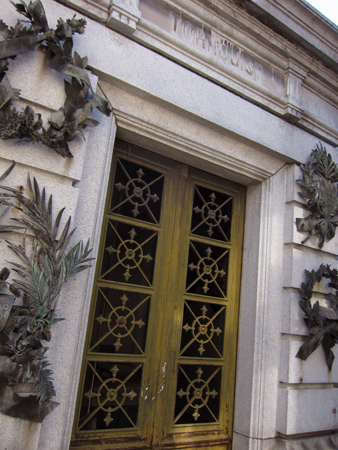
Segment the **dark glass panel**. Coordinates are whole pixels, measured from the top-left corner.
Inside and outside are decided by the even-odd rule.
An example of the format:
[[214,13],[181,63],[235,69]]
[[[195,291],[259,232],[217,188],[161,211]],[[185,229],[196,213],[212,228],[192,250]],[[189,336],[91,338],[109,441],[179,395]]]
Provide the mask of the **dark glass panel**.
[[226,306],[210,303],[205,303],[190,301],[185,301],[184,309],[183,324],[181,344],[181,356],[211,358],[222,358],[223,354],[224,328],[226,310]]
[[164,177],[161,173],[140,165],[122,159],[118,159],[117,163],[111,203],[108,213],[113,213],[152,223],[159,223],[162,199]]
[[229,255],[229,250],[212,245],[191,241],[190,244],[186,286],[187,292],[195,294],[225,298],[227,294],[227,275]]
[[139,227],[126,225],[115,221],[109,220],[104,250],[101,274],[101,279],[113,281],[124,282],[146,286],[151,286],[153,278],[154,264],[157,242],[157,232]]
[[192,217],[191,230],[192,233],[198,235],[227,242],[230,242],[231,219],[232,213],[232,197],[226,194],[211,190],[201,186],[195,186],[193,209]]
[[90,348],[90,352],[128,354],[144,354],[150,304],[150,296],[143,294],[132,292],[126,292],[118,290],[106,288],[98,288],[97,297]]
[[221,373],[222,371],[220,366],[195,365],[189,365],[183,364],[178,366],[178,374],[176,395],[175,414],[174,422],[176,425],[187,424],[217,423],[219,419],[219,411],[221,392]]
[[88,361],[80,415],[79,426],[79,430],[102,430],[122,428],[135,428],[137,421],[142,373],[142,365],[131,363],[109,362],[100,362]]

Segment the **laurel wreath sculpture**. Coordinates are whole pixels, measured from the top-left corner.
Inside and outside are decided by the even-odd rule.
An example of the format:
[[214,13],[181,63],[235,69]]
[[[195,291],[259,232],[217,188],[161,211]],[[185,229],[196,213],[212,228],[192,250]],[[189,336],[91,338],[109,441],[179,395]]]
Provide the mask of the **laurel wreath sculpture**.
[[[70,230],[70,216],[63,228],[59,231],[64,208],[60,210],[54,221],[52,217],[52,195],[47,199],[45,188],[41,191],[35,177],[32,182],[29,177],[28,184],[29,198],[19,190],[0,185],[0,220],[13,205],[20,210],[22,215],[17,219],[18,225],[0,225],[0,233],[24,228],[28,233],[21,245],[6,241],[9,248],[18,259],[10,264],[17,276],[10,281],[10,271],[6,266],[0,270],[0,412],[13,417],[40,422],[59,404],[51,400],[56,395],[53,383],[53,373],[44,355],[48,348],[44,344],[51,339],[51,326],[59,320],[56,310],[61,290],[70,277],[90,267],[90,255],[89,241],[85,246],[81,241],[70,248],[70,240],[75,230]],[[24,1],[12,3],[18,12],[24,16],[26,20],[18,20],[14,27],[9,27],[0,19],[0,87],[0,138],[44,144],[64,157],[73,157],[67,144],[79,135],[83,135],[83,129],[96,126],[98,122],[90,117],[94,107],[109,117],[111,106],[93,90],[86,68],[88,60],[73,52],[73,34],[84,32],[86,21],[82,19],[59,19],[55,31],[49,27],[42,3],[38,0],[26,5]],[[71,82],[65,81],[66,100],[62,108],[51,114],[47,128],[43,126],[41,115],[28,106],[19,111],[13,105],[13,101],[19,98],[19,90],[12,87],[7,76],[8,60],[37,49],[44,52],[48,66],[70,78]],[[0,178],[0,183],[8,176],[15,164],[14,162]]]
[[[329,265],[322,264],[317,271],[304,271],[307,278],[306,283],[302,283],[300,294],[302,298],[299,305],[305,314],[304,321],[310,330],[310,334],[295,356],[305,361],[321,344],[325,354],[327,365],[330,371],[335,357],[331,349],[338,343],[338,271],[335,269],[331,269]],[[330,293],[325,295],[325,299],[331,305],[327,307],[321,306],[317,300],[312,306],[311,300],[313,293],[313,289],[316,282],[320,282],[323,277],[330,280],[328,286],[334,289],[335,293]]]
[[[107,102],[93,91],[86,68],[88,61],[87,57],[81,58],[77,52],[73,52],[73,38],[74,33],[83,34],[87,22],[83,19],[59,19],[55,31],[49,27],[45,12],[41,1],[37,0],[26,5],[24,1],[17,3],[11,2],[19,13],[24,16],[27,20],[18,20],[14,27],[9,27],[0,19],[0,35],[3,39],[0,43],[0,138],[5,139],[14,139],[29,142],[40,142],[65,157],[72,157],[68,144],[78,135],[83,135],[83,128],[98,126],[98,121],[91,118],[92,109],[96,108],[107,116],[111,114],[111,107]],[[63,107],[52,114],[48,122],[48,128],[44,128],[41,114],[35,112],[32,107],[27,106],[19,112],[12,104],[13,100],[18,99],[19,90],[12,87],[6,74],[8,67],[8,59],[14,59],[17,55],[35,50],[36,48],[45,53],[47,65],[60,73],[71,77],[71,83],[65,80],[66,99]]]
[[301,164],[301,168],[303,173],[303,179],[296,182],[303,188],[303,192],[299,193],[305,201],[305,206],[311,213],[306,219],[296,218],[297,231],[309,231],[309,235],[302,241],[302,245],[306,242],[314,235],[319,235],[319,247],[322,248],[325,242],[325,239],[330,240],[335,236],[335,232],[338,225],[338,196],[337,192],[338,174],[338,168],[332,159],[331,155],[327,153],[326,149],[321,143],[311,152],[310,159],[305,165]]
[[[304,320],[310,331],[310,334],[297,353],[296,357],[305,360],[322,344],[328,368],[331,372],[334,356],[332,349],[338,341],[338,273],[337,269],[331,269],[329,265],[322,264],[317,271],[304,271],[307,281],[301,285],[300,294],[300,306],[305,314]],[[296,182],[303,188],[303,192],[299,193],[305,201],[305,206],[311,213],[306,219],[296,219],[297,231],[308,231],[308,236],[302,241],[302,245],[314,235],[319,235],[319,247],[322,248],[326,240],[330,240],[335,236],[335,232],[338,225],[338,194],[337,190],[338,176],[338,166],[333,162],[332,157],[320,143],[311,153],[309,161],[301,167],[303,174],[303,179]],[[323,277],[330,280],[328,287],[335,289],[334,293],[325,294],[325,299],[329,307],[321,306],[318,300],[312,305],[313,290],[315,283],[320,282]]]
[[[52,217],[52,195],[47,199],[45,189],[41,191],[35,178],[31,181],[28,176],[28,185],[29,197],[24,196],[21,191],[5,186],[0,186],[1,194],[0,208],[14,207],[13,200],[18,205],[22,215],[16,220],[20,225],[1,226],[0,232],[10,231],[14,228],[22,228],[29,232],[30,236],[25,235],[22,245],[6,241],[9,248],[18,259],[10,263],[17,277],[9,281],[10,271],[7,267],[0,269],[0,412],[13,417],[40,422],[59,404],[51,400],[56,395],[53,383],[53,373],[45,356],[47,348],[44,343],[50,341],[52,325],[61,320],[56,311],[61,290],[70,277],[90,267],[90,255],[89,240],[85,246],[81,241],[69,248],[70,240],[75,230],[70,229],[70,216],[60,233],[59,229],[64,209],[60,209],[54,221]],[[0,178],[1,182],[13,169],[14,164]]]

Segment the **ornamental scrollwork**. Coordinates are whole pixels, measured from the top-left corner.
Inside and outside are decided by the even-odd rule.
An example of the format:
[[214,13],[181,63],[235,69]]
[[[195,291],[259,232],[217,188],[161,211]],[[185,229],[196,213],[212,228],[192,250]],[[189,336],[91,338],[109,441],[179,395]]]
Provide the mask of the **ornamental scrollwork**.
[[[26,142],[40,142],[65,157],[73,157],[67,142],[74,140],[76,136],[83,135],[83,128],[97,126],[99,122],[91,117],[92,109],[96,108],[107,116],[111,114],[111,108],[107,101],[94,92],[86,69],[88,62],[88,57],[81,57],[77,52],[73,52],[73,37],[74,33],[83,34],[87,22],[83,19],[59,19],[55,30],[49,27],[44,9],[40,0],[27,4],[23,0],[19,3],[12,3],[20,14],[24,16],[26,20],[18,20],[14,27],[10,27],[0,20],[0,35],[2,39],[0,43],[0,138],[5,139],[14,139]],[[19,89],[12,87],[6,74],[8,67],[8,59],[15,59],[17,55],[30,52],[37,48],[46,55],[46,62],[49,67],[70,78],[71,82],[65,81],[65,87],[66,99],[63,107],[53,113],[48,121],[48,127],[44,127],[41,114],[35,112],[31,106],[27,106],[19,111],[12,105],[13,101],[19,98]]]

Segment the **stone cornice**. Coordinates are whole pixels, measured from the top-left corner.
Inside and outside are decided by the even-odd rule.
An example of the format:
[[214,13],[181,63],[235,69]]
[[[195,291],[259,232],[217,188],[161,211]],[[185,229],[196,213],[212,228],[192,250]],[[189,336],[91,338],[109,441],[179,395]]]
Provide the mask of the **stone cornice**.
[[[237,3],[263,23],[286,38],[299,45],[322,61],[329,67],[338,72],[338,27],[305,1],[301,0],[239,0]],[[225,4],[225,0],[221,1]],[[212,0],[211,3],[216,3]]]
[[68,6],[80,12],[86,16],[91,18],[101,23],[105,23],[108,21],[109,17],[110,8],[111,0],[59,0],[59,2]]
[[94,2],[90,0],[60,0],[60,2],[75,8],[92,18],[169,58],[278,116],[307,130],[330,144],[338,146],[338,77],[338,29],[301,0],[247,0],[232,2],[228,0],[115,0]]

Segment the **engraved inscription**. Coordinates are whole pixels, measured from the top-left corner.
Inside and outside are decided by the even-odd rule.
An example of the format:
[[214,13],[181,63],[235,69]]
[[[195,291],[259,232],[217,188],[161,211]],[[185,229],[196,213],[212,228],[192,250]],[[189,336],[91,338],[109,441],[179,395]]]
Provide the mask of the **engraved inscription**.
[[217,70],[224,68],[226,72],[231,72],[261,85],[278,95],[285,96],[285,84],[283,72],[255,56],[231,40],[225,35],[202,24],[190,17],[164,3],[160,0],[140,0],[140,8],[143,18],[153,23],[169,33],[185,45],[201,54],[201,59],[211,59]]
[[180,17],[170,12],[170,17],[172,24],[172,33],[176,34],[179,38],[188,42],[195,47],[222,63],[238,69],[246,74],[253,76],[255,80],[260,80],[263,67],[262,63],[256,60],[247,52],[230,41],[222,37],[212,30],[206,29],[198,25],[193,25],[189,20],[184,20]]

